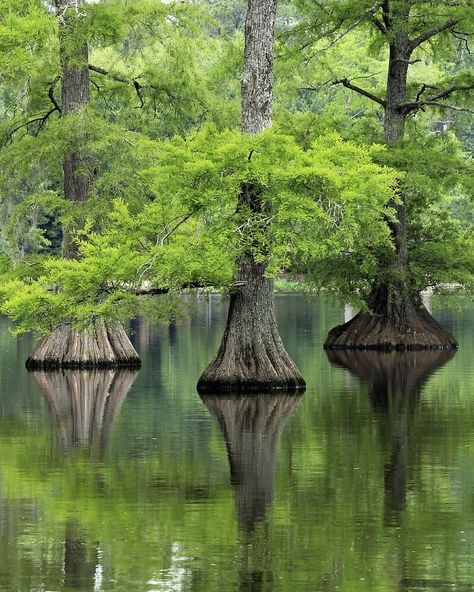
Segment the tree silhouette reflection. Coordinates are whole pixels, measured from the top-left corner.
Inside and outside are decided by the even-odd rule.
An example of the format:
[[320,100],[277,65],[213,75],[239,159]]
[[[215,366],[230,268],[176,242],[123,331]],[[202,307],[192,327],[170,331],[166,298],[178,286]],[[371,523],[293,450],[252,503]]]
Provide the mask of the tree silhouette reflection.
[[235,495],[239,524],[247,530],[252,530],[257,522],[264,518],[274,496],[274,478],[276,451],[279,439],[288,419],[301,401],[301,395],[283,395],[253,394],[248,396],[232,395],[207,395],[200,395],[204,403],[218,422],[226,443],[230,468],[231,482]]
[[242,531],[240,539],[237,580],[237,592],[259,592],[273,587],[273,576],[272,561],[268,538],[268,526],[264,520],[274,498],[275,465],[278,442],[288,420],[302,399],[302,394],[286,395],[254,394],[248,396],[236,395],[217,395],[201,394],[201,399],[217,421],[225,440],[230,468],[230,478],[235,496],[238,520]]
[[63,453],[68,454],[76,447],[88,447],[99,450],[101,456],[105,453],[112,429],[124,400],[134,382],[137,372],[120,370],[95,370],[91,371],[75,370],[64,370],[52,372],[31,372],[46,402],[53,424],[58,447]]
[[[49,372],[37,371],[31,372],[47,404],[47,408],[52,421],[57,450],[67,457],[77,448],[98,452],[100,458],[104,457],[110,437],[111,431],[119,413],[121,406],[131,387],[137,374],[137,371],[111,370],[61,370]],[[79,590],[86,592],[97,590],[100,583],[101,573],[99,543],[89,540],[86,532],[82,528],[77,518],[69,518],[65,524],[62,590]]]
[[331,364],[348,370],[369,388],[369,397],[374,410],[380,418],[381,438],[390,445],[390,457],[384,469],[385,511],[385,525],[398,526],[400,519],[400,514],[406,507],[408,461],[411,426],[420,400],[423,388],[431,376],[455,355],[455,350],[416,351],[398,352],[327,350],[326,354]]

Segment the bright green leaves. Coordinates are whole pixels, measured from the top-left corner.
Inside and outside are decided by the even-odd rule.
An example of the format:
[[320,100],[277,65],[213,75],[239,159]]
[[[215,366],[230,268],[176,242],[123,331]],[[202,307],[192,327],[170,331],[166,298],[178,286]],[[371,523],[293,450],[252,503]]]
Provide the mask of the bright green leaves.
[[[336,135],[321,138],[305,151],[290,137],[274,131],[268,131],[253,137],[234,131],[221,132],[208,128],[187,138],[173,140],[163,145],[155,175],[155,191],[174,194],[199,215],[212,211],[221,233],[224,229],[237,253],[251,248],[255,256],[268,258],[269,274],[275,274],[284,267],[309,265],[326,255],[353,248],[365,239],[374,247],[388,242],[388,232],[385,222],[385,205],[392,194],[396,176],[390,168],[374,165],[366,148],[344,142]],[[257,187],[260,206],[256,212],[237,204],[242,190],[247,183]]]
[[[188,286],[231,286],[235,259],[251,250],[256,259],[266,261],[268,275],[276,275],[284,268],[312,267],[319,286],[329,275],[333,257],[351,258],[354,251],[366,266],[366,252],[389,245],[389,233],[386,225],[387,203],[393,193],[395,171],[372,163],[368,148],[344,142],[336,135],[322,137],[305,151],[292,138],[277,131],[268,131],[255,137],[230,130],[219,132],[214,128],[206,128],[192,135],[158,143],[153,150],[153,166],[138,173],[153,200],[130,206],[122,199],[115,199],[113,208],[98,226],[96,217],[92,217],[78,234],[80,260],[49,259],[28,278],[20,265],[18,273],[22,280],[14,279],[2,288],[2,310],[18,321],[18,331],[34,328],[42,334],[66,318],[82,328],[97,315],[115,322],[122,322],[136,314],[141,307],[142,295],[165,293],[173,294]],[[163,302],[155,297],[153,306],[148,299],[145,308],[154,316],[180,314],[172,295]],[[251,207],[240,196],[248,189],[254,190],[259,207]],[[337,269],[333,270],[332,288],[336,283]]]
[[54,29],[54,21],[40,0],[0,0],[0,70],[3,77],[15,77],[29,74],[36,61],[41,60],[41,52],[46,50]]

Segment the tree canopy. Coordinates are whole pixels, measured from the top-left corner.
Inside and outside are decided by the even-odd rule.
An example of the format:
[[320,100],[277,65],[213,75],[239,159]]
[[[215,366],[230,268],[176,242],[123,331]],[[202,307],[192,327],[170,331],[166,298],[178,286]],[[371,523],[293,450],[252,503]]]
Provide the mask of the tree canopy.
[[[274,128],[254,138],[238,132],[245,6],[235,1],[185,3],[113,0],[81,4],[81,19],[69,41],[72,49],[86,42],[89,49],[90,102],[82,113],[61,118],[61,68],[57,10],[41,0],[2,2],[0,29],[1,94],[0,98],[1,292],[2,310],[17,320],[18,331],[48,332],[63,319],[71,319],[80,329],[98,316],[122,323],[142,309],[158,320],[181,314],[177,293],[198,286],[233,291],[235,257],[251,248],[256,258],[268,256],[267,274],[274,277],[284,271],[305,272],[313,287],[334,293],[338,298],[365,301],[375,278],[394,270],[380,270],[380,258],[394,250],[390,229],[400,187],[410,198],[408,232],[410,282],[418,289],[459,286],[471,291],[474,271],[472,227],[472,140],[469,125],[473,79],[469,43],[473,20],[471,2],[416,2],[408,20],[392,18],[407,2],[380,2],[335,0],[327,3],[298,1],[282,4],[277,19]],[[384,148],[380,121],[387,64],[386,50],[402,23],[414,46],[409,80],[407,134],[403,143],[391,150]],[[62,161],[81,131],[84,169],[90,183],[87,203],[70,203],[64,198]],[[263,188],[262,199],[273,206],[271,215],[236,207],[243,182],[257,182]],[[64,228],[72,230],[80,257],[69,261],[60,256]]]

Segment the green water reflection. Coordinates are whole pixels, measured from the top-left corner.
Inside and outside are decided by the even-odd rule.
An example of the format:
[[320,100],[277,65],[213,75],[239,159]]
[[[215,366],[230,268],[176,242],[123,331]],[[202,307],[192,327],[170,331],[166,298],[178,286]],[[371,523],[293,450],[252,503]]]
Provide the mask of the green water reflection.
[[191,319],[177,326],[152,328],[137,320],[132,325],[134,342],[145,362],[139,374],[116,372],[27,373],[22,367],[31,343],[11,338],[6,323],[0,326],[0,591],[284,591],[331,590],[360,591],[474,590],[474,374],[472,370],[474,307],[455,312],[446,307],[437,316],[459,336],[461,351],[386,355],[330,353],[329,360],[321,347],[327,328],[342,321],[343,311],[318,299],[294,295],[277,297],[281,331],[290,352],[306,376],[309,390],[302,396],[202,397],[196,395],[194,384],[219,343],[225,320],[225,304],[216,296],[197,299]]

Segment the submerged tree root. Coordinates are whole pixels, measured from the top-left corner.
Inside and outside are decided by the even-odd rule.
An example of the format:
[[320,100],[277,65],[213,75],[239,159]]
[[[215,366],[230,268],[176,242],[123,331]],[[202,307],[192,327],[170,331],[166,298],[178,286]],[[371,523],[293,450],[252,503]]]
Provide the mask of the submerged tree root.
[[26,362],[26,367],[31,370],[51,370],[62,368],[80,369],[97,368],[139,367],[142,363],[139,357],[123,328],[119,327],[110,328],[103,319],[96,319],[88,329],[82,332],[77,331],[69,324],[64,324],[58,327],[49,335],[40,340],[33,353]]
[[369,305],[369,312],[359,312],[354,318],[343,324],[335,327],[330,331],[324,344],[325,349],[339,349],[399,351],[455,349],[459,347],[454,336],[437,322],[425,307],[419,298],[407,299],[402,302],[396,302],[390,301],[385,291],[379,288],[373,296]]

